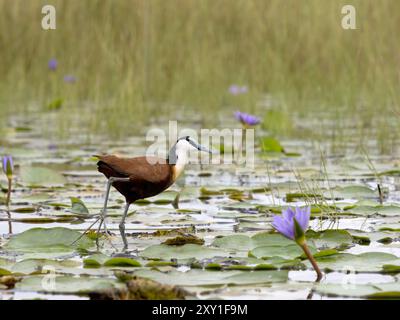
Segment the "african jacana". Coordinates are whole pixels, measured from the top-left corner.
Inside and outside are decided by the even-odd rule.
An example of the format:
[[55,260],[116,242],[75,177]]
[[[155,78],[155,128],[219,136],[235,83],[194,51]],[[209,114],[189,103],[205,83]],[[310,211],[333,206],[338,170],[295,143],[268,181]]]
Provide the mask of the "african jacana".
[[191,148],[196,148],[197,150],[212,153],[211,151],[200,145],[193,140],[188,136],[178,139],[170,151],[167,159],[163,159],[155,157],[148,157],[122,158],[111,155],[98,156],[98,171],[104,174],[108,180],[104,206],[101,216],[101,220],[98,229],[99,232],[104,221],[104,230],[107,232],[105,222],[107,210],[107,205],[111,186],[115,187],[126,199],[126,206],[119,227],[120,232],[124,245],[124,250],[128,249],[128,245],[125,233],[125,221],[130,205],[137,200],[154,196],[162,192],[171,186],[177,179],[184,169],[188,161],[188,153]]

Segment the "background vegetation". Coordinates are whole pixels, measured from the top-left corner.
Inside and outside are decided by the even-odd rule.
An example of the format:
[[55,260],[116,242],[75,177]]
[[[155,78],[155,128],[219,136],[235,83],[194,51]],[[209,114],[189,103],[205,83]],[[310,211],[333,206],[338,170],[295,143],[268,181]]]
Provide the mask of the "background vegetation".
[[[383,140],[396,131],[399,99],[400,57],[398,34],[400,27],[400,2],[396,0],[330,1],[312,0],[117,0],[71,0],[65,1],[45,0],[0,0],[0,118],[5,119],[11,115],[41,111],[56,112],[54,125],[66,128],[79,116],[81,129],[94,133],[105,129],[112,135],[127,134],[159,115],[175,119],[182,110],[194,111],[212,122],[216,118],[215,113],[222,112],[229,116],[236,109],[257,113],[261,116],[279,110],[279,119],[291,120],[293,114],[308,117],[319,117],[319,112],[330,114],[338,126],[349,119],[359,130],[375,126]],[[44,32],[41,27],[41,7],[46,4],[54,4],[57,11],[57,30]],[[357,9],[357,30],[344,30],[341,26],[341,6],[352,3]],[[249,93],[235,97],[229,94],[228,87],[235,83],[249,87]],[[285,124],[269,128],[282,135],[298,135],[298,131]],[[64,98],[63,106],[58,111],[50,111],[45,107],[56,98]],[[47,64],[50,58],[56,58],[59,64],[56,72],[48,71]],[[75,83],[65,83],[62,77],[70,73],[78,79]]]

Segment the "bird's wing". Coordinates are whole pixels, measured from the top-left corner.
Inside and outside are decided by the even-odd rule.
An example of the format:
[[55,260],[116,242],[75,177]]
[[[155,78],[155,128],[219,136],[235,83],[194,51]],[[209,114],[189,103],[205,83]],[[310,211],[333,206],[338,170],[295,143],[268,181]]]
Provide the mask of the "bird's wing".
[[108,155],[104,156],[98,156],[99,160],[98,165],[100,170],[101,166],[109,167],[103,170],[108,170],[108,173],[115,172],[117,176],[128,177],[133,180],[142,181],[147,181],[153,183],[159,183],[160,181],[164,181],[169,178],[171,173],[169,165],[164,162],[166,161],[155,157],[122,158],[112,155]]

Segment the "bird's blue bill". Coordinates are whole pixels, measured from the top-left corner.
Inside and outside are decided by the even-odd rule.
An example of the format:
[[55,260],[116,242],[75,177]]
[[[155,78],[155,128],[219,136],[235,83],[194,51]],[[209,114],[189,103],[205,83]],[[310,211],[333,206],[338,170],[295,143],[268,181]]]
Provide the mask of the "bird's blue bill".
[[188,142],[193,146],[200,151],[209,152],[207,153],[213,154],[214,152],[203,146],[199,144],[198,144],[192,140],[190,139],[188,139]]

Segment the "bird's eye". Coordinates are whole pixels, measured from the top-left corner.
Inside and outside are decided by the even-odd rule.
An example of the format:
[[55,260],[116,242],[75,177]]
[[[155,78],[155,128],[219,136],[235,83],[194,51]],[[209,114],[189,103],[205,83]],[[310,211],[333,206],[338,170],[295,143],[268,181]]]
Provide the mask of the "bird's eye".
[[188,136],[187,135],[186,140],[189,141],[190,137]]

